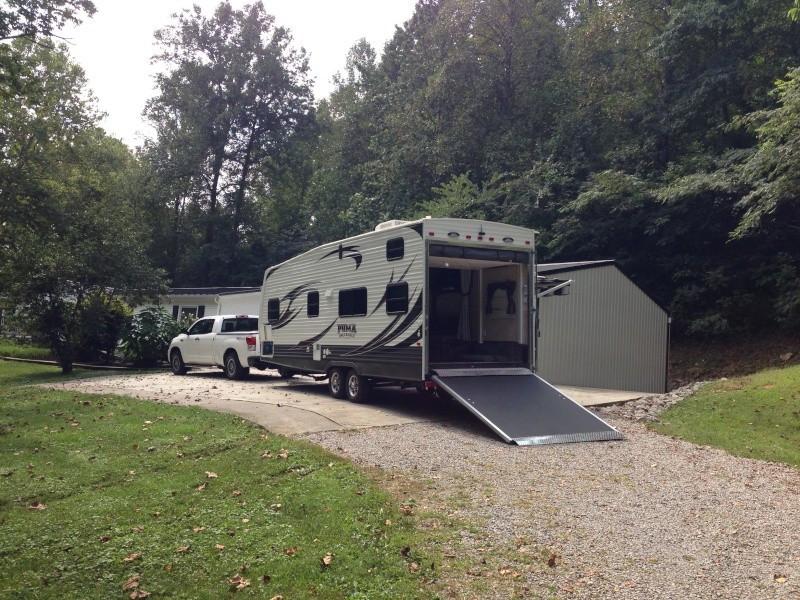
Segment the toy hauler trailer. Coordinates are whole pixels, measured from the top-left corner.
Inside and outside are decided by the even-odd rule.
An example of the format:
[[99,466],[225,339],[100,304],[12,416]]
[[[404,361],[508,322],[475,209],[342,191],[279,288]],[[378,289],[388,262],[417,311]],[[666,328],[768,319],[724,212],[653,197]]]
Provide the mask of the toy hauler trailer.
[[[416,387],[422,392],[438,387],[470,410],[504,440],[522,445],[620,439],[621,433],[535,375],[537,328],[537,287],[535,230],[504,224],[452,218],[427,218],[412,222],[392,221],[380,225],[373,231],[319,247],[265,270],[259,319],[262,361],[276,368],[326,376],[331,395],[361,403],[367,399],[372,386],[390,383]],[[565,290],[562,282],[549,290]]]

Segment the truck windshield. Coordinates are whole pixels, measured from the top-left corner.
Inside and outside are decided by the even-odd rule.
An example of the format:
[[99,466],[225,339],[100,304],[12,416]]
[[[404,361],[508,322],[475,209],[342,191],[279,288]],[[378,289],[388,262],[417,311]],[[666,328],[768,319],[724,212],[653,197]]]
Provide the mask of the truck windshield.
[[243,332],[248,332],[257,331],[258,327],[258,318],[232,318],[230,319],[224,319],[222,326],[222,333]]

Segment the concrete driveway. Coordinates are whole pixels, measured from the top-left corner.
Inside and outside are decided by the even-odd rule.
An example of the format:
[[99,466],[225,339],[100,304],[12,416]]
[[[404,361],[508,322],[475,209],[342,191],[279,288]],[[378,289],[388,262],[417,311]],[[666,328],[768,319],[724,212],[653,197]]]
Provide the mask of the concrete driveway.
[[[196,406],[234,414],[255,422],[276,433],[286,435],[443,421],[475,421],[456,401],[422,397],[413,389],[402,390],[394,387],[380,387],[373,389],[370,404],[358,404],[332,398],[327,391],[327,384],[302,376],[282,380],[275,371],[252,371],[248,380],[228,381],[219,369],[194,369],[184,376],[176,376],[170,373],[128,374],[79,380],[49,385],[56,389],[70,389],[90,393],[123,395],[154,400],[166,403]],[[632,392],[618,392],[580,388],[561,388],[564,393],[587,406],[637,398],[643,394]]]

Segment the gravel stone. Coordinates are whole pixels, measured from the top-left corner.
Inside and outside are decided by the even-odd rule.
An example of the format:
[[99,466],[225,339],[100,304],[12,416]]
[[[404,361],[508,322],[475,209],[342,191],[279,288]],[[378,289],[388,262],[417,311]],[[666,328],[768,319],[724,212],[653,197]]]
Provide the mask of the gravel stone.
[[[616,416],[608,420],[626,436],[626,441],[522,447],[505,444],[469,415],[458,421],[309,434],[304,437],[363,466],[375,467],[423,484],[414,495],[418,513],[430,509],[468,524],[450,547],[444,548],[445,563],[436,568],[447,597],[509,598],[720,599],[800,599],[800,472],[784,465],[731,456],[720,450],[692,444],[650,432],[643,424]],[[466,572],[447,568],[449,560],[465,560],[474,565]],[[661,407],[676,402],[683,393],[676,390]],[[656,402],[641,410],[650,415]]]
[[657,422],[660,413],[697,392],[706,382],[696,382],[676,389],[664,394],[659,394],[647,396],[626,403],[599,407],[594,410],[604,416],[620,417],[643,422]]

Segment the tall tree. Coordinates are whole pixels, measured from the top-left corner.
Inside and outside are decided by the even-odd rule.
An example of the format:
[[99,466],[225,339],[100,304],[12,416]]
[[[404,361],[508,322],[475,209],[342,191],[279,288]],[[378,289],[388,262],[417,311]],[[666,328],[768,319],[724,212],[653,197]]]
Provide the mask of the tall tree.
[[236,255],[240,248],[248,203],[254,203],[257,193],[268,194],[281,152],[289,146],[292,136],[312,120],[312,98],[305,51],[294,49],[289,31],[274,24],[274,17],[266,13],[260,1],[236,11],[228,1],[221,3],[211,17],[204,16],[198,6],[177,16],[174,24],[157,32],[156,38],[162,50],[154,59],[166,69],[157,78],[159,94],[148,103],[147,114],[160,133],[156,144],[163,147],[161,154],[169,157],[169,164],[188,177],[191,184],[189,196],[203,222],[202,240],[193,267],[197,284],[230,283],[236,276]]

